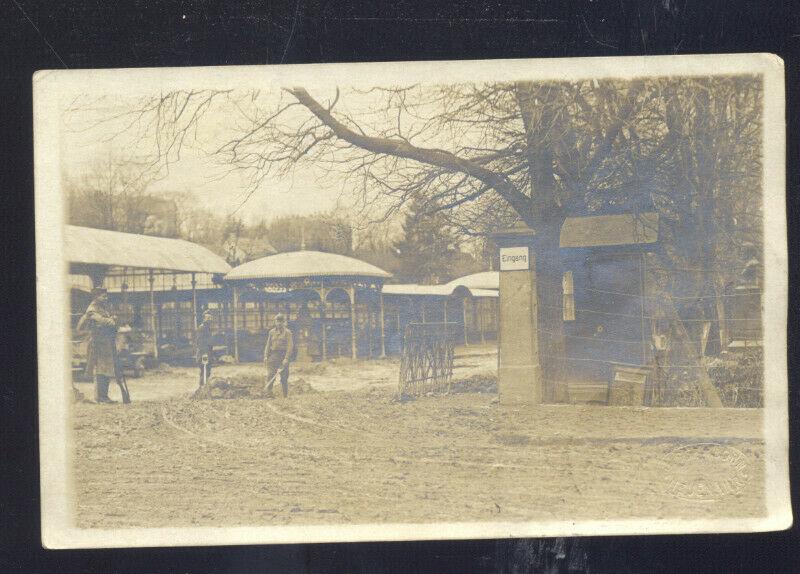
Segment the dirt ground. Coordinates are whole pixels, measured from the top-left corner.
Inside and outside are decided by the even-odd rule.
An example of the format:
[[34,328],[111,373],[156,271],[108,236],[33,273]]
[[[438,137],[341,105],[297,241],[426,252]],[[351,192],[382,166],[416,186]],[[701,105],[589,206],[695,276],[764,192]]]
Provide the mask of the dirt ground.
[[[318,391],[292,395],[287,399],[189,400],[196,385],[194,369],[167,369],[130,382],[133,405],[74,404],[74,456],[77,522],[80,527],[208,526],[443,521],[505,521],[628,518],[703,518],[760,516],[764,513],[762,412],[754,409],[662,409],[547,405],[516,412],[499,406],[494,393],[455,393],[402,402],[396,398],[397,361],[379,361],[294,367],[292,378],[304,380]],[[494,371],[493,353],[474,352],[459,359],[458,377]],[[254,371],[255,365],[220,367],[230,374]]]
[[[317,391],[347,391],[369,388],[397,389],[399,372],[399,357],[390,357],[383,359],[353,361],[345,358],[334,359],[324,363],[292,363],[290,370],[292,382],[307,383]],[[161,364],[158,368],[149,370],[140,378],[127,377],[127,381],[132,397],[138,402],[190,396],[198,388],[199,372],[197,368],[177,367]],[[453,372],[455,380],[478,374],[496,372],[497,358],[497,345],[472,345],[468,347],[457,346]],[[263,376],[264,368],[261,363],[219,364],[213,367],[212,377]],[[93,395],[93,385],[83,382],[75,385],[90,400]],[[108,395],[115,400],[121,400],[118,387],[112,384]]]

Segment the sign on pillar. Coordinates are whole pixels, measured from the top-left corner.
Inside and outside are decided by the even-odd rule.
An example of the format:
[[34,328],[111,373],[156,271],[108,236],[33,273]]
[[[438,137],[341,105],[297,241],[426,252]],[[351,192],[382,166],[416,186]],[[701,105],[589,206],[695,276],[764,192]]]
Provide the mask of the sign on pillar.
[[542,378],[539,357],[538,333],[537,297],[535,258],[532,246],[534,231],[526,227],[517,227],[494,235],[499,248],[499,269],[500,329],[498,387],[500,404],[507,406],[520,406],[542,403]]
[[530,255],[530,249],[527,245],[520,247],[508,247],[500,248],[500,271],[507,271],[530,270],[530,265],[529,257]]

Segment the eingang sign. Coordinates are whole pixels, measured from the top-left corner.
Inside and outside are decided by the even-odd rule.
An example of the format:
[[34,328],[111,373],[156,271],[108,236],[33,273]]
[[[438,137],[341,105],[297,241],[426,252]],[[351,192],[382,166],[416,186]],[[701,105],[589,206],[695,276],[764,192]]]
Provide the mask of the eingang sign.
[[530,268],[529,255],[529,249],[526,245],[521,247],[508,247],[500,249],[500,271],[527,270]]

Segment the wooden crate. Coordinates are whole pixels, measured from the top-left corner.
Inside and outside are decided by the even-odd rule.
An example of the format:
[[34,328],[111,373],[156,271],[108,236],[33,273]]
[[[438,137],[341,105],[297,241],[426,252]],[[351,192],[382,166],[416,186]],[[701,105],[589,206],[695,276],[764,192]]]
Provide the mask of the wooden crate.
[[623,365],[615,365],[612,374],[612,379],[609,387],[608,400],[608,405],[623,406],[640,406],[644,404],[645,391],[648,377],[650,373],[649,369],[639,367]]

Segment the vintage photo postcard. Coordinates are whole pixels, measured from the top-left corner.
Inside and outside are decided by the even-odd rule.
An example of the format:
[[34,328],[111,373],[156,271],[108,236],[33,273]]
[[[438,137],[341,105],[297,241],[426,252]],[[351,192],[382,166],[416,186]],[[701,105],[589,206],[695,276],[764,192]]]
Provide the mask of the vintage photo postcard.
[[34,83],[42,540],[48,548],[189,545],[760,531],[790,526],[786,350],[787,268],[783,62],[770,54],[741,55],[38,72]]

